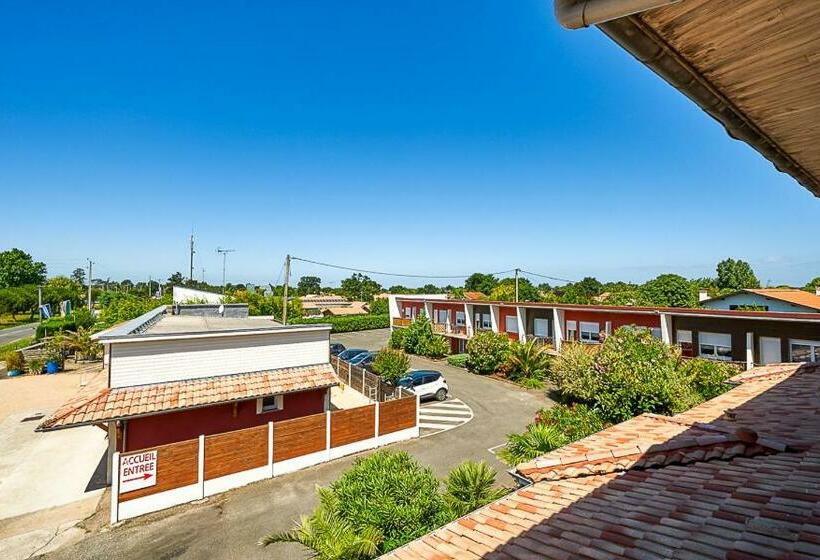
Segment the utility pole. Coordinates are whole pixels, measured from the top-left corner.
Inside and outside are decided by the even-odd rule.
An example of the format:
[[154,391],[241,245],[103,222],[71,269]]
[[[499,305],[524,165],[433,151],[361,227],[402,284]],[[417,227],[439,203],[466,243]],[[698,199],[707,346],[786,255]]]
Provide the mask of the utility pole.
[[519,273],[520,269],[516,267],[515,272],[515,302],[519,302]]
[[282,313],[283,319],[283,324],[287,325],[288,294],[289,280],[290,276],[291,258],[289,254],[287,254],[285,262],[284,279],[283,302],[283,309]]
[[202,267],[202,282],[204,285],[205,281],[205,269],[206,268]]
[[43,318],[42,301],[42,290],[43,286],[42,285],[38,285],[38,309],[40,321],[41,323]]
[[194,235],[192,231],[190,238],[190,255],[189,278],[192,283],[194,280],[193,274],[194,268],[194,255],[195,251],[194,246]]
[[91,311],[92,303],[92,270],[93,262],[89,257],[88,262],[88,297],[87,295],[88,303],[87,301],[88,306],[88,310]]
[[226,262],[227,254],[235,251],[235,249],[224,249],[218,246],[217,253],[221,254],[223,258],[222,277],[222,294],[225,295],[226,277]]
[[147,295],[150,300],[151,297],[151,292],[152,278],[149,274],[149,277],[147,287]]

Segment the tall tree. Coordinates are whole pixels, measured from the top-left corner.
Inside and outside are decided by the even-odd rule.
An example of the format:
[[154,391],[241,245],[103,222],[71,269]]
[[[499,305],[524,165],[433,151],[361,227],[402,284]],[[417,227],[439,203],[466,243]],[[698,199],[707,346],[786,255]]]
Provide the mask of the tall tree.
[[663,274],[645,283],[640,289],[645,304],[668,307],[694,307],[697,303],[697,290],[690,281],[678,275],[672,274]]
[[318,294],[321,290],[321,279],[316,276],[302,276],[297,283],[297,290],[299,295]]
[[815,292],[817,287],[820,287],[820,277],[815,277],[815,278],[809,281],[804,287],[804,289],[813,293]]
[[601,294],[603,290],[603,286],[600,281],[593,277],[585,277],[580,281],[567,285],[561,289],[561,301],[567,303],[583,304],[590,303],[593,297]]
[[175,285],[179,286],[183,285],[184,281],[183,275],[179,272],[176,272],[170,276],[167,281],[167,285]]
[[468,291],[477,291],[486,294],[490,294],[494,288],[498,285],[498,281],[493,275],[476,272],[469,276],[466,280],[463,288]]
[[[495,288],[489,294],[489,299],[496,301],[515,301],[515,278],[505,278],[499,282]],[[540,294],[537,288],[526,278],[519,278],[519,288],[518,301],[540,301]]]
[[372,300],[374,295],[382,291],[382,286],[378,283],[362,273],[355,273],[350,277],[341,281],[340,293],[349,299],[368,302]]
[[760,284],[751,266],[746,262],[742,260],[735,260],[731,258],[727,258],[717,264],[717,288],[723,289],[740,290],[746,288],[759,288]]
[[17,248],[11,250],[0,252],[0,288],[21,286],[29,284],[40,284],[44,282],[46,277],[46,265],[41,262],[33,261],[32,256]]
[[85,285],[85,281],[86,273],[84,268],[78,266],[71,274],[71,279],[81,285]]

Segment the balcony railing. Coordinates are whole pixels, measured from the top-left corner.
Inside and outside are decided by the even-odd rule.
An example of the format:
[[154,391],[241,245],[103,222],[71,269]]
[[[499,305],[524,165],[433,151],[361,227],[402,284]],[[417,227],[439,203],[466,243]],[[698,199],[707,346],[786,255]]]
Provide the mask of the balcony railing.
[[535,341],[549,348],[554,348],[554,342],[552,337],[548,337],[538,336],[531,334],[526,337],[528,341]]
[[437,334],[448,335],[457,335],[466,336],[467,334],[466,325],[455,325],[451,323],[433,323],[432,326],[433,332]]
[[392,323],[394,327],[405,327],[409,326],[412,322],[412,319],[408,318],[393,318],[393,319]]

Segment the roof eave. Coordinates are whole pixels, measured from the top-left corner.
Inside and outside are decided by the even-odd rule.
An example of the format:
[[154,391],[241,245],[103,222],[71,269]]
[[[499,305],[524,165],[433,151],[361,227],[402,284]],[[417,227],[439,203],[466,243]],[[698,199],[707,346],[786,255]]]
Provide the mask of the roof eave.
[[646,66],[693,101],[723,126],[730,137],[747,143],[772,163],[778,171],[788,174],[816,197],[820,197],[820,179],[804,168],[721,93],[718,89],[699,73],[678,53],[637,16],[629,16],[598,24],[599,29]]

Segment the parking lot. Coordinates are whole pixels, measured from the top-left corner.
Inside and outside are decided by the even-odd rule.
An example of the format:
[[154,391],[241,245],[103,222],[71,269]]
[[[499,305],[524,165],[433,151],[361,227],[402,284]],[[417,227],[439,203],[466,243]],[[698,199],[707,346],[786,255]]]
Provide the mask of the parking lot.
[[[231,559],[308,558],[303,549],[297,545],[278,545],[276,550],[262,548],[255,544],[259,537],[273,530],[286,531],[300,515],[310,513],[317,503],[315,486],[329,484],[353,463],[359,454],[272,479],[262,481],[215,496],[201,503],[185,505],[132,520],[110,530],[92,532],[82,541],[49,554],[48,558],[71,560],[110,557],[135,558]],[[461,402],[468,406],[472,415],[471,419],[455,428],[433,430],[429,436],[392,445],[390,449],[407,451],[421,463],[430,466],[438,478],[444,478],[451,469],[466,459],[486,461],[499,472],[498,483],[510,486],[514,484],[506,472],[508,466],[498,460],[490,449],[504,443],[508,433],[522,431],[540,408],[549,404],[543,392],[525,390],[511,384],[472,374],[443,362],[411,357],[411,367],[418,369],[433,369],[443,372],[452,394],[446,403]],[[386,345],[389,332],[387,329],[343,334],[331,338],[348,346],[376,350]],[[423,404],[422,411],[436,413],[437,400]],[[440,418],[448,415],[439,413],[426,416]],[[451,424],[437,419],[436,423]]]

